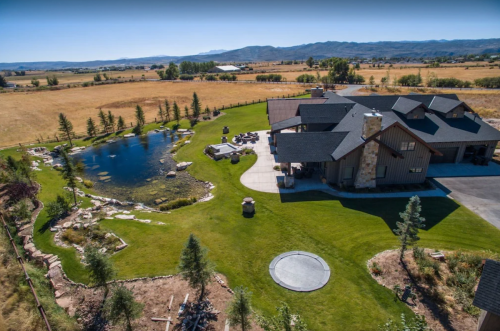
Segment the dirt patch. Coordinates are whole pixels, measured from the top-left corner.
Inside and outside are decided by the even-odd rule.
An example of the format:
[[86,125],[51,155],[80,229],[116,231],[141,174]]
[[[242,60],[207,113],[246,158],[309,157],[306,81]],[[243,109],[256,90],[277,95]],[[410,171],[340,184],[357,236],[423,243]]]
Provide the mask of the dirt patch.
[[[408,272],[399,261],[399,250],[389,250],[378,254],[368,261],[367,265],[371,272],[373,278],[381,285],[390,289],[393,289],[395,285],[399,285],[404,291],[406,285],[412,286],[412,292],[416,294],[416,300],[408,299],[407,304],[415,313],[424,316],[430,328],[436,331],[447,331],[451,330],[460,331],[468,331],[477,329],[477,317],[472,316],[463,311],[461,306],[456,302],[453,294],[445,284],[450,272],[446,267],[446,262],[439,262],[440,266],[440,279],[435,284],[431,286],[427,283],[419,279],[419,269],[411,251],[406,252],[405,256]],[[382,274],[376,276],[373,272],[373,263],[375,262]],[[451,256],[452,252],[443,252],[445,256]],[[434,251],[425,249],[425,255]],[[436,297],[438,297],[444,302],[437,303]],[[398,299],[395,294],[395,300],[400,300]]]

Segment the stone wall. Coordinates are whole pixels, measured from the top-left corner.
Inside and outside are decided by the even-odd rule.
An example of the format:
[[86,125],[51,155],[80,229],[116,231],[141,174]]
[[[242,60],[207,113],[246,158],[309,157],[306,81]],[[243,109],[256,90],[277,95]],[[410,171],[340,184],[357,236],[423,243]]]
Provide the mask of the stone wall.
[[[364,146],[360,161],[359,169],[356,175],[355,182],[355,188],[372,188],[376,187],[376,172],[378,156],[379,144],[374,141],[371,141]],[[364,114],[364,119],[362,133],[362,138],[366,139],[372,136],[381,130],[382,120],[382,115],[377,112]]]

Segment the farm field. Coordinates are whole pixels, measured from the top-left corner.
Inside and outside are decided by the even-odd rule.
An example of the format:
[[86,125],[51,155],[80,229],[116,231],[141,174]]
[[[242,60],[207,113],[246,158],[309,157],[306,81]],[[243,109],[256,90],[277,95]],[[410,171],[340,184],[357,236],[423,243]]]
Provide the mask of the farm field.
[[[298,194],[272,194],[253,191],[241,185],[240,176],[257,161],[255,155],[242,157],[238,164],[231,164],[230,160],[213,161],[201,152],[206,145],[219,142],[223,126],[229,126],[232,133],[268,129],[265,103],[226,110],[226,114],[214,121],[197,123],[191,143],[178,151],[176,161],[193,161],[188,171],[199,180],[210,181],[215,185],[213,200],[175,210],[168,214],[134,212],[138,217],[152,219],[152,224],[123,220],[103,220],[101,226],[123,238],[130,246],[112,257],[120,279],[170,274],[175,273],[181,249],[189,233],[194,233],[209,250],[209,258],[216,263],[216,270],[226,276],[231,287],[243,285],[253,292],[253,302],[256,310],[271,314],[279,301],[285,301],[305,318],[311,330],[372,330],[389,318],[396,319],[403,313],[410,314],[410,310],[401,302],[395,302],[393,291],[378,285],[369,273],[365,262],[379,252],[398,247],[398,241],[392,230],[399,219],[399,212],[404,210],[407,199],[338,199],[321,192],[310,192]],[[422,199],[423,215],[427,220],[425,229],[421,231],[419,246],[437,249],[481,251],[488,250],[499,253],[500,231],[464,207],[447,198]],[[274,283],[269,274],[269,263],[276,256],[289,250],[304,250],[320,255],[330,266],[332,273],[329,283],[322,289],[309,293],[300,293],[287,290]],[[52,240],[53,234],[44,226],[48,219],[44,209],[35,225],[35,244],[45,252],[60,254],[65,270],[74,281],[87,281],[87,276],[77,259],[73,249],[65,249],[55,246]],[[44,168],[37,176],[43,188],[40,198],[45,203],[54,199],[65,183],[56,172]],[[250,195],[256,202],[256,214],[248,219],[241,212],[241,200]],[[0,152],[6,155],[16,155],[14,149]],[[153,225],[159,220],[166,225]],[[82,207],[88,207],[87,198]],[[321,318],[317,318],[320,306]]]
[[223,105],[228,106],[235,103],[268,98],[303,92],[307,87],[296,85],[245,84],[231,83],[138,82],[66,89],[57,91],[6,93],[0,94],[0,116],[1,120],[0,125],[0,146],[6,146],[32,141],[40,137],[53,139],[58,130],[57,115],[61,112],[65,113],[72,122],[76,133],[86,132],[86,119],[93,117],[96,121],[99,108],[112,111],[116,116],[120,115],[124,117],[126,123],[135,122],[134,113],[137,104],[142,106],[145,112],[147,122],[154,121],[158,110],[158,104],[168,99],[171,105],[176,101],[184,114],[184,106],[190,106],[193,92],[197,92],[203,107],[208,106],[212,109]]

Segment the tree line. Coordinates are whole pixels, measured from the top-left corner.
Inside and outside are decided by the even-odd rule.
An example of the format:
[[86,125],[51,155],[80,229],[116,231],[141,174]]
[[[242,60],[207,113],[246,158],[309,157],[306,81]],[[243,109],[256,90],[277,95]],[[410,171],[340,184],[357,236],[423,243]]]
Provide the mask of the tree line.
[[204,62],[198,62],[184,61],[180,63],[179,69],[181,74],[192,74],[205,73],[216,66],[216,64],[214,61]]

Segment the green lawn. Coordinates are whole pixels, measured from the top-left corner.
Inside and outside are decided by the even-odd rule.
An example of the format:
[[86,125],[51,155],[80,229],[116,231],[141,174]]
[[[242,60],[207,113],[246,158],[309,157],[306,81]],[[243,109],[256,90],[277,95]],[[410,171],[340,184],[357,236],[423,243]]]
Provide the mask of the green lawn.
[[[179,150],[177,160],[194,162],[189,171],[194,177],[215,183],[214,200],[175,210],[170,214],[137,214],[141,217],[166,223],[166,225],[155,225],[123,220],[105,220],[100,224],[124,239],[130,246],[113,256],[113,261],[118,270],[118,278],[161,275],[175,273],[183,243],[191,232],[200,237],[203,244],[209,248],[209,256],[216,264],[216,271],[227,275],[231,288],[243,284],[254,293],[254,307],[269,314],[280,301],[285,301],[302,314],[312,330],[372,330],[389,317],[398,318],[401,312],[411,312],[402,304],[394,301],[391,291],[380,286],[369,276],[365,262],[378,252],[397,247],[398,242],[391,230],[399,219],[399,212],[404,210],[407,199],[338,199],[320,192],[278,195],[253,191],[241,185],[239,178],[256,160],[256,156],[244,156],[239,164],[233,165],[227,160],[216,162],[207,158],[202,152],[205,145],[220,142],[223,126],[229,126],[231,134],[268,128],[265,103],[226,110],[227,114],[214,121],[199,123],[190,144]],[[452,200],[443,198],[422,199],[423,213],[428,225],[421,235],[420,246],[441,249],[488,250],[500,252],[500,231]],[[276,255],[291,250],[304,250],[320,255],[329,265],[332,271],[330,282],[322,289],[309,293],[298,293],[286,290],[273,282],[268,271],[269,264]],[[64,268],[70,277],[79,281],[85,281],[86,277],[72,250],[57,249],[51,242],[52,233],[35,231],[36,244],[48,252],[55,252],[62,255]],[[44,169],[38,180],[45,186],[40,197],[45,201],[52,199],[62,184],[60,178],[49,175],[56,173]],[[246,196],[252,196],[256,201],[256,215],[248,218],[241,214],[241,201]],[[36,229],[41,229],[47,218],[42,214],[36,224]]]

